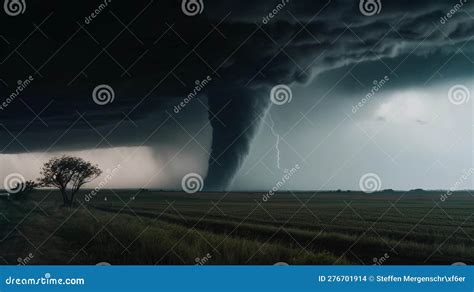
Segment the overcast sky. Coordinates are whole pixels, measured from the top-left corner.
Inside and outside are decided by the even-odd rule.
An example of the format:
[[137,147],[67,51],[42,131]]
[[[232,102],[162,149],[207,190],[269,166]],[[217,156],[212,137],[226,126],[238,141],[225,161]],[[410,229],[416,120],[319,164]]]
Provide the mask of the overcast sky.
[[[0,110],[0,178],[16,172],[29,179],[37,177],[41,164],[52,157],[64,154],[76,155],[97,163],[105,171],[121,166],[107,187],[180,189],[182,178],[189,173],[199,173],[209,190],[268,190],[298,165],[280,189],[295,190],[359,189],[361,178],[368,173],[379,177],[381,189],[447,189],[456,184],[462,188],[472,188],[472,178],[461,178],[473,165],[472,107],[474,51],[474,7],[470,2],[442,1],[376,1],[375,12],[355,1],[284,1],[260,1],[252,4],[235,1],[205,1],[196,16],[178,1],[134,3],[111,3],[66,4],[62,1],[53,1],[48,6],[29,0],[23,14],[0,17],[0,96],[3,106]],[[292,94],[276,101],[275,89],[289,87]],[[111,89],[114,95],[97,95],[104,92]]]

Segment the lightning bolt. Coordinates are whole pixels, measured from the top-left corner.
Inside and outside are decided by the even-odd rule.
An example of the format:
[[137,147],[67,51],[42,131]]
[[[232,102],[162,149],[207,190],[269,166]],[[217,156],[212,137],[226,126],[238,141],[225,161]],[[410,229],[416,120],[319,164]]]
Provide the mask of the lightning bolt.
[[280,164],[280,147],[279,149],[280,141],[280,135],[276,132],[274,128],[275,124],[272,118],[270,111],[268,113],[269,120],[271,124],[270,125],[271,132],[272,134],[276,139],[275,148],[277,156],[277,168],[280,169],[281,169]]

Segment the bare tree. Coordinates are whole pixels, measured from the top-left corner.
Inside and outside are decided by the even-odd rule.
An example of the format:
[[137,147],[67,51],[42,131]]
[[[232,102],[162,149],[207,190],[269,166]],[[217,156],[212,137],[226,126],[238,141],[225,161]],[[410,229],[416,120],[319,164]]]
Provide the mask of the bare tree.
[[47,187],[57,187],[61,192],[63,200],[65,206],[71,206],[75,195],[83,185],[97,178],[102,172],[97,165],[94,165],[78,157],[66,156],[53,158],[44,164],[41,171],[41,176],[38,180],[41,185]]

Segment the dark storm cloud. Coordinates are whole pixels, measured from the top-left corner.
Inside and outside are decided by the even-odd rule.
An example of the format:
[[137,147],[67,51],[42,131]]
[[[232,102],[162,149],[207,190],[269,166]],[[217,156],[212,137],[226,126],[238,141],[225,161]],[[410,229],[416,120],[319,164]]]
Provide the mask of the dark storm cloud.
[[[272,86],[283,83],[305,82],[325,72],[352,64],[363,63],[386,58],[402,58],[406,55],[425,56],[427,64],[434,54],[451,54],[472,37],[472,6],[468,3],[444,24],[439,21],[458,2],[442,1],[383,1],[381,13],[370,18],[361,14],[358,1],[289,1],[266,25],[262,21],[281,1],[260,1],[253,3],[238,1],[205,1],[203,14],[190,18],[182,13],[180,1],[123,2],[113,1],[102,7],[99,15],[95,19],[84,20],[104,2],[88,1],[30,1],[25,14],[15,17],[1,16],[0,61],[0,95],[3,101],[16,90],[18,80],[34,79],[0,114],[2,124],[0,145],[4,153],[47,150],[54,143],[55,149],[94,148],[102,139],[90,126],[97,127],[111,133],[107,138],[115,145],[139,145],[161,124],[158,133],[173,143],[176,121],[165,122],[174,109],[193,89],[196,81],[211,76],[213,80],[201,91],[208,99],[209,117],[214,130],[207,187],[211,189],[221,189],[228,186],[249,150],[251,142],[269,103],[269,93]],[[102,107],[92,101],[91,92],[98,84],[109,84],[115,91],[114,102]],[[176,119],[186,127],[193,127],[194,110],[188,107]],[[35,115],[47,106],[38,119]],[[140,126],[135,129],[129,119]],[[62,133],[68,129],[67,139]],[[79,113],[85,117],[78,121]]]

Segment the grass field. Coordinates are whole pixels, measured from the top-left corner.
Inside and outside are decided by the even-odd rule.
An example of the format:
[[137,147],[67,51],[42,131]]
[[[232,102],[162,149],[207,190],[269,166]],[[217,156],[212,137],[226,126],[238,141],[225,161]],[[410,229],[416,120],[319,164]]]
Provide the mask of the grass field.
[[468,192],[456,192],[444,201],[439,200],[443,192],[390,192],[367,194],[355,192],[277,193],[266,202],[262,200],[263,193],[213,193],[191,194],[138,190],[105,190],[85,201],[88,190],[78,194],[76,205],[71,208],[62,208],[58,191],[41,190],[32,194],[27,202],[0,201],[0,263],[9,264],[96,264],[103,261],[112,264],[178,264],[261,264],[270,265],[281,262],[291,264],[438,264],[449,265],[458,262],[474,265],[474,197]]

